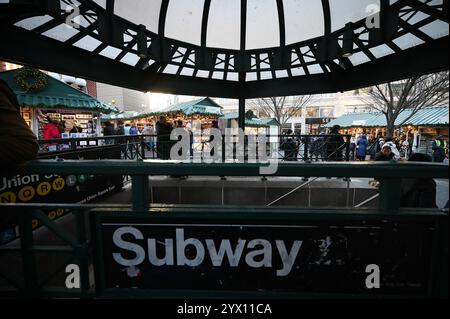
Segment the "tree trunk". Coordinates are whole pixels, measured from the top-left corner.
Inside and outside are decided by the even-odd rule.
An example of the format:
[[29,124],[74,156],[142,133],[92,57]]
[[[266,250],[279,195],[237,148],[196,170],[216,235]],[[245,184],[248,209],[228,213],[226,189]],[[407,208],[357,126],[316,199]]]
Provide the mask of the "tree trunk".
[[393,136],[393,135],[395,128],[395,124],[394,126],[395,120],[393,121],[394,120],[389,120],[387,123],[387,128],[386,137],[392,138]]
[[396,116],[393,114],[385,113],[386,121],[387,125],[386,126],[387,131],[386,132],[386,138],[392,138],[395,130],[395,126]]

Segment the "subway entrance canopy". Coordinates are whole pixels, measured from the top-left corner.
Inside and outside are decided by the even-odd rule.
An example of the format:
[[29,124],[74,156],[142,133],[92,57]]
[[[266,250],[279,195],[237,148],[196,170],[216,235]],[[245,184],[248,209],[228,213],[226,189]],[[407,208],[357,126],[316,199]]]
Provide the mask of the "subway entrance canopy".
[[0,59],[143,91],[242,99],[262,97],[339,92],[404,78],[448,69],[449,38],[448,0],[189,0],[0,0]]

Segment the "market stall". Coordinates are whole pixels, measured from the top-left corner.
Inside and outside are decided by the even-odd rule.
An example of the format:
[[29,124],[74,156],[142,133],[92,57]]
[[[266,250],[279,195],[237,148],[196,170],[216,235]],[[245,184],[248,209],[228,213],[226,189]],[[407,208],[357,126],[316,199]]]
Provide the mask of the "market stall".
[[[449,106],[437,106],[435,107],[427,107],[420,110],[411,117],[412,110],[404,110],[398,117],[395,124],[396,128],[392,137],[395,138],[405,137],[412,142],[412,150],[418,152],[431,153],[431,143],[437,136],[442,135],[447,141],[449,137]],[[335,125],[340,125],[342,129],[342,133],[358,136],[364,132],[371,138],[375,138],[379,134],[386,137],[386,119],[383,113],[375,112],[377,113],[360,113],[346,114],[330,122],[326,127],[331,128]]]
[[49,118],[58,123],[63,124],[61,129],[62,137],[70,137],[70,132],[75,125],[80,128],[77,134],[83,135],[79,137],[93,137],[98,136],[101,130],[100,121],[101,114],[106,114],[118,111],[115,108],[100,101],[36,69],[24,68],[8,71],[0,72],[0,79],[4,80],[10,87],[16,95],[21,108],[21,112],[22,116],[39,139],[43,139],[43,129]]
[[148,113],[126,112],[119,114],[112,114],[106,115],[101,118],[102,122],[110,122],[117,126],[119,122],[132,124],[132,123],[136,125],[141,132],[145,124],[155,125],[160,116],[164,115],[169,123],[181,120],[186,124],[195,121],[200,121],[203,128],[209,128],[213,121],[217,121],[223,114],[222,111],[222,107],[211,99],[207,97],[187,102],[176,104],[162,110]]

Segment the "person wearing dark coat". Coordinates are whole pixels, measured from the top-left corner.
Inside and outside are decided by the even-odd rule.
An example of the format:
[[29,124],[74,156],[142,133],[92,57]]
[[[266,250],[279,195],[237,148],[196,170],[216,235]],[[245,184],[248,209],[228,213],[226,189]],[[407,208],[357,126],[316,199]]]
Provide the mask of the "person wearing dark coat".
[[443,136],[438,136],[433,142],[432,146],[433,154],[433,161],[438,163],[442,163],[448,155],[448,143],[444,140]]
[[339,125],[335,125],[332,129],[330,133],[331,136],[328,137],[326,141],[326,157],[327,161],[343,161],[343,147],[345,144],[344,138],[342,136],[339,132],[341,128]]
[[[116,132],[114,128],[114,127],[111,122],[108,121],[104,123],[105,126],[103,130],[103,135],[106,136],[113,136],[117,133]],[[108,139],[104,142],[108,145],[110,145],[114,143],[114,139]]]
[[155,126],[157,137],[157,149],[158,157],[164,160],[170,159],[170,151],[172,143],[171,144],[170,135],[173,128],[171,124],[167,122],[166,116],[161,116],[159,120]]
[[0,165],[4,166],[29,161],[36,158],[39,148],[38,142],[36,137],[20,114],[20,106],[16,96],[5,81],[0,80]]
[[383,146],[380,152],[378,152],[375,156],[375,161],[389,161],[393,160],[395,155],[392,151],[391,146],[387,145],[383,145]]
[[[401,207],[418,208],[437,208],[436,199],[436,183],[433,178],[417,178],[415,179],[403,179],[401,186]],[[428,154],[416,153],[409,158],[408,162],[421,162],[428,163],[432,162],[432,158]]]

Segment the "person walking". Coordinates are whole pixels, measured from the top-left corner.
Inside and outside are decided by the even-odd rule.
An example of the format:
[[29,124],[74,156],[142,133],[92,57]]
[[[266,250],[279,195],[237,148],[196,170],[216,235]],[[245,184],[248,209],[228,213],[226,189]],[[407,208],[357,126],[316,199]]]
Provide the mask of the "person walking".
[[[108,121],[104,123],[105,126],[103,130],[103,135],[106,136],[114,136],[115,134],[115,130],[111,122]],[[114,140],[112,139],[106,139],[105,143],[107,144],[105,145],[110,145],[114,144]]]
[[444,140],[444,136],[440,135],[434,140],[432,145],[433,155],[433,162],[442,163],[449,155],[448,142]]
[[366,156],[369,143],[368,144],[367,136],[364,134],[358,139],[357,144],[357,159],[361,161],[365,161]]
[[154,149],[155,148],[154,137],[153,135],[155,134],[154,130],[151,124],[145,124],[144,128],[141,133],[144,137],[146,145],[147,151],[150,151]]

